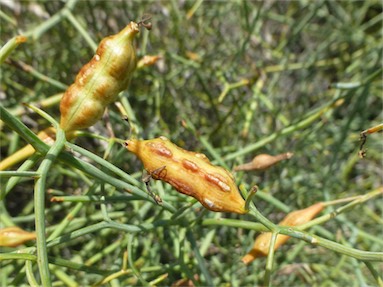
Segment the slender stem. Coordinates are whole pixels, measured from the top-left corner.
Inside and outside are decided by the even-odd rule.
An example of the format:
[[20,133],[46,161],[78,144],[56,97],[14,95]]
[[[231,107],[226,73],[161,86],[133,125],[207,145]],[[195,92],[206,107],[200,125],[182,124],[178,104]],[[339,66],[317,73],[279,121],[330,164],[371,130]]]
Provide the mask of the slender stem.
[[0,220],[1,226],[14,226],[15,224],[12,217],[9,214],[6,208],[4,201],[0,200]]
[[32,66],[25,63],[21,61],[17,61],[11,60],[10,63],[11,64],[24,71],[28,73],[32,76],[41,81],[46,82],[56,87],[65,91],[66,90],[68,86],[65,84],[59,81],[40,72]]
[[43,23],[26,32],[24,35],[28,37],[32,38],[32,40],[36,40],[44,34],[45,32],[53,27],[65,17],[65,14],[68,9],[72,10],[76,4],[78,0],[69,0],[66,4],[63,9],[62,9]]
[[383,280],[381,276],[382,276],[382,275],[381,271],[380,273],[376,271],[371,262],[364,262],[367,267],[377,282],[377,283],[379,287],[383,287]]
[[98,156],[95,156],[95,154],[89,151],[74,144],[67,142],[66,145],[67,147],[76,152],[78,152],[83,155],[91,159],[107,168],[108,170],[112,171],[117,175],[121,176],[123,179],[132,184],[136,185],[140,185],[140,182],[135,179],[114,165]]
[[266,226],[269,230],[273,232],[277,232],[296,238],[303,240],[311,244],[320,246],[336,252],[350,256],[360,260],[367,261],[383,261],[383,252],[374,252],[364,251],[348,247],[338,243],[325,239],[324,238],[301,231],[294,227],[290,227],[280,226],[274,224],[262,215],[262,214],[252,206],[251,207],[249,214],[255,218],[260,222]]
[[138,200],[142,199],[136,196],[123,195],[119,196],[105,196],[103,201],[99,195],[74,195],[72,196],[56,196],[51,198],[52,203],[53,202],[80,202],[78,203],[91,202],[95,203],[106,202],[108,203],[113,202],[126,202],[134,200]]
[[66,242],[87,234],[92,233],[97,231],[108,227],[108,223],[106,222],[100,222],[86,227],[64,235],[56,238],[47,242],[47,246],[50,247],[57,245],[61,243]]
[[262,232],[270,230],[266,228],[263,224],[259,223],[255,223],[255,222],[238,219],[233,219],[219,218],[217,219],[213,218],[203,219],[202,224],[204,226],[219,225],[233,227],[247,229]]
[[89,35],[88,31],[85,30],[69,9],[66,9],[65,11],[65,15],[67,18],[78,31],[84,38],[85,40],[91,48],[95,51],[97,48],[97,44]]
[[[157,204],[147,193],[136,186],[115,178],[97,168],[93,165],[80,159],[78,159],[67,153],[63,152],[57,157],[60,161],[72,167],[76,168],[93,177],[103,182],[108,183],[117,188],[128,191],[128,192],[141,198],[152,202],[157,205]],[[4,107],[0,105],[0,119],[4,121],[10,128],[16,132],[35,148],[35,150],[42,154],[46,154],[50,147],[40,139],[27,127],[17,118],[11,115]],[[128,179],[136,184],[136,180],[133,179],[125,173],[105,160],[93,154],[92,153],[91,159],[99,163],[103,166],[122,176],[124,179]],[[161,207],[173,213],[177,210],[171,205],[164,201],[161,206]],[[83,151],[83,149],[79,148],[78,149]],[[32,108],[38,110],[34,107],[30,107]]]
[[338,95],[334,97],[335,98],[318,109],[305,115],[304,119],[297,123],[293,124],[273,133],[270,135],[255,143],[242,148],[237,151],[227,155],[224,158],[224,160],[229,160],[237,158],[237,157],[248,153],[258,149],[262,147],[271,142],[280,136],[284,136],[292,133],[293,132],[306,127],[316,120],[320,118],[324,113],[334,106],[335,103],[340,99],[347,95],[341,96],[338,91]]
[[186,234],[187,238],[190,243],[191,244],[194,255],[198,263],[198,265],[201,271],[205,278],[207,284],[205,285],[210,286],[214,286],[213,281],[206,265],[206,263],[204,259],[201,254],[196,242],[192,231],[190,230],[192,229],[188,229]]
[[[76,205],[66,216],[61,222],[58,226],[55,227],[53,231],[50,235],[48,239],[48,241],[52,240],[62,234],[62,233],[65,229],[73,220],[76,216],[78,212],[82,209],[84,205],[83,202],[80,202],[76,204]],[[94,184],[87,192],[88,193],[92,193],[96,187],[98,185]]]
[[[17,27],[17,21],[13,18],[12,18],[5,13],[1,10],[0,11],[0,19],[4,20],[13,26]],[[3,24],[4,26],[4,23]]]
[[0,64],[2,64],[12,51],[18,47],[18,45],[27,41],[27,39],[25,36],[19,35],[14,37],[5,44],[0,50]]
[[274,258],[274,248],[278,233],[274,232],[272,235],[269,248],[269,252],[267,256],[266,266],[265,277],[265,281],[264,285],[267,286],[271,286],[271,276]]
[[10,128],[16,132],[30,144],[34,147],[35,150],[41,153],[45,154],[48,152],[49,146],[39,139],[36,134],[35,134],[24,124],[17,118],[15,117],[11,114],[1,105],[0,106],[0,119]]
[[[103,259],[106,255],[111,253],[120,247],[122,243],[122,239],[118,239],[113,243],[102,250],[102,252],[97,253],[85,261],[85,265],[90,266],[99,261]],[[124,271],[124,268],[123,269]]]
[[35,182],[35,191],[34,195],[35,213],[36,218],[35,221],[36,235],[37,257],[37,263],[38,263],[42,286],[51,286],[50,274],[49,270],[47,250],[45,228],[45,204],[46,182],[48,175],[50,169],[53,163],[63,148],[66,140],[64,131],[58,128],[56,136],[56,141],[48,152],[45,158],[41,164],[37,172],[40,174],[40,178],[37,178]]
[[138,279],[142,284],[144,286],[148,286],[149,284],[141,275],[139,271],[136,267],[133,260],[133,241],[134,237],[133,234],[129,234],[128,237],[128,244],[127,248],[128,256],[128,263],[133,273]]
[[[15,186],[19,183],[22,178],[20,177],[13,177],[8,180],[8,181],[5,186],[5,187],[0,189],[0,201],[4,199],[4,198],[12,189]],[[34,166],[40,157],[39,155],[35,153],[30,157],[21,165],[17,171],[19,172],[23,172],[27,171]]]
[[373,198],[377,196],[379,196],[383,194],[383,187],[380,187],[362,196],[358,196],[356,199],[349,203],[336,209],[336,210],[328,214],[326,214],[298,227],[297,228],[301,230],[303,230],[315,225],[321,224],[327,221],[348,210],[349,210],[355,206]]
[[[25,260],[36,261],[37,259],[36,255],[25,253],[0,253],[0,261],[5,260],[11,260],[15,259],[16,260]],[[17,252],[19,252],[18,250]]]
[[227,169],[229,169],[229,168],[225,162],[226,161],[223,161],[221,156],[211,144],[207,139],[206,137],[202,136],[200,136],[199,139],[202,144],[208,151],[213,157],[215,161],[216,161],[223,167]]
[[280,231],[280,227],[270,221],[258,211],[256,207],[252,204],[253,205],[250,205],[249,213],[248,214],[253,217],[262,224],[268,229],[272,232],[278,232]]
[[[63,95],[63,93],[59,93],[43,99],[40,99],[31,103],[31,104],[35,106],[39,106],[41,108],[45,108],[53,106],[58,104],[60,101]],[[11,108],[7,108],[7,109],[12,115],[17,116],[22,116],[25,112],[25,107],[24,107],[20,105],[15,106],[17,107]],[[0,128],[1,130],[4,124],[1,120],[0,122]]]
[[49,248],[50,247],[55,246],[62,243],[85,235],[91,233],[95,232],[99,230],[110,228],[130,233],[136,233],[151,230],[160,227],[174,225],[179,224],[179,221],[167,220],[159,220],[152,223],[147,223],[139,225],[132,225],[119,223],[112,221],[105,222],[105,221],[90,225],[75,231],[71,232],[70,234],[66,234],[56,238],[46,243]]
[[250,191],[246,198],[245,205],[245,210],[249,210],[249,207],[251,203],[253,198],[257,192],[258,191],[258,187],[257,186],[253,186]]
[[0,171],[0,178],[5,177],[3,178],[14,177],[35,177],[39,176],[39,174],[38,172],[26,171]]
[[25,263],[26,270],[26,274],[28,282],[31,287],[38,287],[39,285],[34,275],[33,268],[33,262],[31,260],[27,260]]

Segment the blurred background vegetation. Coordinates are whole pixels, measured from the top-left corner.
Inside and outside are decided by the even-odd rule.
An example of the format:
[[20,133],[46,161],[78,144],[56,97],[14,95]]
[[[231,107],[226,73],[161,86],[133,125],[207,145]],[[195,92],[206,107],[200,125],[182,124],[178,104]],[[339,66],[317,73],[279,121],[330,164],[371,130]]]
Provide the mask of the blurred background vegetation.
[[[288,211],[304,208],[316,202],[364,194],[382,185],[382,134],[368,135],[366,159],[358,158],[360,132],[382,122],[382,1],[77,1],[14,1],[2,0],[1,5],[1,42],[3,46],[12,36],[28,34],[29,38],[11,54],[1,68],[1,104],[20,119],[36,133],[50,125],[45,119],[21,107],[21,103],[37,103],[63,92],[73,81],[78,71],[94,54],[95,46],[103,37],[116,33],[131,21],[139,21],[144,14],[151,14],[152,31],[142,30],[136,42],[139,56],[160,54],[161,58],[155,65],[137,71],[128,90],[120,94],[120,100],[132,109],[129,113],[130,125],[125,122],[115,105],[109,106],[109,118],[115,137],[123,139],[133,136],[147,139],[164,135],[184,148],[205,153],[211,159],[231,167],[251,160],[258,153],[276,154],[291,151],[295,157],[263,172],[236,173],[237,184],[243,184],[248,188],[257,183],[262,193],[254,199],[257,209],[274,222],[278,222]],[[94,270],[119,271],[124,261],[123,252],[130,246],[139,275],[126,274],[108,282],[112,286],[142,285],[136,278],[166,286],[184,278],[193,278],[195,285],[235,286],[263,285],[266,259],[259,259],[248,266],[241,264],[240,259],[251,247],[256,233],[245,229],[222,226],[202,226],[201,218],[247,218],[234,215],[208,212],[197,204],[187,209],[184,224],[168,225],[132,235],[108,228],[50,248],[49,255],[92,267],[95,270],[63,268],[52,277],[56,286],[76,284],[83,286],[95,284],[107,275],[96,275]],[[320,248],[315,248],[294,239],[276,252],[271,283],[282,286],[363,286],[376,284],[365,264],[354,259]],[[311,231],[329,239],[363,250],[382,251],[382,197],[364,204]],[[49,174],[50,197],[60,195],[82,195],[90,188],[94,194],[123,195],[123,191],[105,185],[105,191],[89,177],[57,163]],[[119,222],[137,225],[170,218],[169,213],[148,201],[121,201],[107,204],[111,218]],[[28,230],[34,230],[33,201],[33,181],[22,181],[11,190],[3,202],[3,212],[9,214],[14,223]],[[142,164],[121,146],[115,143],[106,158],[109,162],[140,179]],[[85,202],[66,234],[102,219],[99,202]],[[26,284],[25,273],[17,271],[24,265],[17,261],[2,261],[1,284],[5,286]],[[48,230],[60,222],[77,202],[50,202],[48,197],[46,216]],[[0,136],[1,158],[6,157],[26,144],[19,136],[3,125]],[[178,208],[184,208],[191,200],[159,182],[151,182],[152,186],[164,199]],[[100,156],[104,155],[109,144],[93,137],[85,136],[76,140],[76,144]],[[93,134],[111,137],[110,132],[102,121],[89,130]],[[43,109],[59,120],[58,99]],[[321,115],[310,121],[306,120],[319,111]],[[376,270],[382,273],[382,263],[376,263]],[[196,256],[196,248],[202,256]]]

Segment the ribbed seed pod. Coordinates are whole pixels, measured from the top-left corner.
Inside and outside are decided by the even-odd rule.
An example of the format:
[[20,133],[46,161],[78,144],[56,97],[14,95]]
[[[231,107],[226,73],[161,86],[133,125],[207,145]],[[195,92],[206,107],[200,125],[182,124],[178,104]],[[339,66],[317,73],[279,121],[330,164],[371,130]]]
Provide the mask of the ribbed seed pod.
[[232,174],[223,168],[210,163],[209,159],[203,154],[185,150],[177,146],[164,137],[147,140],[129,140],[125,143],[128,150],[136,154],[142,162],[145,168],[152,178],[164,181],[173,186],[177,191],[195,198],[206,208],[213,211],[224,212],[230,212],[242,214],[246,213],[244,200],[241,196],[235,183]]
[[27,241],[35,239],[36,237],[35,233],[31,232],[28,232],[18,227],[14,226],[13,227],[9,227],[1,229],[0,230],[0,246],[13,247],[19,246]]
[[[306,208],[295,211],[288,214],[278,225],[285,226],[298,226],[307,223],[323,210],[324,204],[320,202]],[[252,249],[242,258],[242,262],[248,264],[257,258],[267,256],[269,252],[270,244],[272,236],[272,232],[265,232],[258,236],[255,241]],[[280,234],[281,235],[277,235],[276,241],[274,246],[274,250],[276,250],[282,245],[290,238],[289,236]]]
[[68,88],[63,97],[60,104],[61,120],[61,128],[66,131],[70,131],[89,127],[96,123],[102,116],[107,105],[116,100],[119,93],[128,87],[130,81],[137,64],[136,52],[133,43],[134,36],[139,32],[139,26],[136,22],[132,22],[117,34],[104,38],[101,42],[93,58],[81,69],[76,78],[74,83]]

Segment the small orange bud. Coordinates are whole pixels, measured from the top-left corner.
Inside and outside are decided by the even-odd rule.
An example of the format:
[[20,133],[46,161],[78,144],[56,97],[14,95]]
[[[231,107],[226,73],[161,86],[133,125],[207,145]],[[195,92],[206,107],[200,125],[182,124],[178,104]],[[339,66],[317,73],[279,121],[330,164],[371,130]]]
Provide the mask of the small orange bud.
[[201,60],[201,56],[196,53],[190,51],[186,51],[186,55],[189,59],[193,61],[200,62]]
[[[182,279],[178,280],[171,285],[171,287],[195,287],[195,286],[192,280],[190,279]],[[198,280],[198,275],[197,275],[193,277],[196,278],[194,279]]]
[[28,232],[18,227],[14,226],[13,227],[9,227],[1,229],[0,230],[0,246],[13,247],[19,246],[20,245],[27,241],[35,239],[36,237],[35,233]]
[[[298,226],[307,223],[323,210],[324,204],[320,202],[305,209],[298,210],[290,213],[278,224],[284,226]],[[269,252],[270,245],[272,234],[271,232],[266,232],[259,235],[256,239],[254,243],[253,247],[241,260],[246,264],[248,264],[257,258],[267,256]],[[274,246],[274,250],[276,250],[282,245],[290,238],[289,236],[280,234],[281,235],[277,235],[276,241]]]
[[235,172],[236,171],[242,171],[261,170],[265,170],[279,162],[286,159],[290,159],[293,155],[293,153],[289,152],[285,153],[274,156],[267,154],[261,154],[256,156],[251,162],[247,163],[234,167]]
[[156,55],[146,55],[140,59],[137,64],[137,69],[144,68],[142,67],[147,67],[155,64],[161,57],[162,56]]
[[246,213],[244,200],[241,196],[235,183],[232,174],[223,168],[212,164],[204,154],[188,151],[181,148],[172,143],[166,137],[162,137],[149,140],[129,140],[125,143],[128,150],[136,154],[142,162],[148,173],[155,179],[161,180],[166,182],[173,186],[177,191],[195,198],[206,208],[213,211],[223,212]]

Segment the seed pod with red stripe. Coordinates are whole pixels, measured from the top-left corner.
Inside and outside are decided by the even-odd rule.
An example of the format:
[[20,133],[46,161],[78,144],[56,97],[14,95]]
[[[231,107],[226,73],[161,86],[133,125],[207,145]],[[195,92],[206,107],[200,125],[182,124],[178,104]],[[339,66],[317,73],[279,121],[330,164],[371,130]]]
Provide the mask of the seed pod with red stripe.
[[138,156],[147,171],[154,179],[161,180],[170,184],[178,191],[182,193],[196,198],[203,206],[212,211],[225,212],[230,212],[242,214],[246,213],[244,200],[241,196],[236,185],[232,174],[223,168],[212,164],[204,154],[188,151],[177,146],[164,137],[147,140],[140,140],[132,139],[125,142],[127,149]]
[[60,104],[61,120],[61,128],[66,131],[70,131],[89,127],[96,123],[102,116],[107,105],[116,100],[119,93],[128,87],[130,81],[137,64],[136,52],[133,43],[134,36],[139,32],[139,23],[131,22],[124,29],[117,34],[104,38],[101,42],[94,56],[89,63],[83,66],[76,78],[74,83],[68,88],[63,97]]

